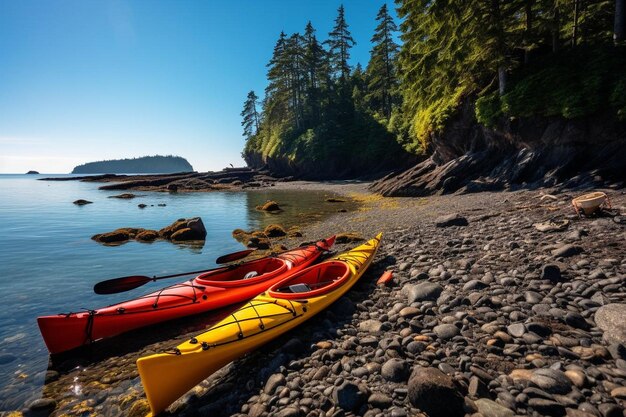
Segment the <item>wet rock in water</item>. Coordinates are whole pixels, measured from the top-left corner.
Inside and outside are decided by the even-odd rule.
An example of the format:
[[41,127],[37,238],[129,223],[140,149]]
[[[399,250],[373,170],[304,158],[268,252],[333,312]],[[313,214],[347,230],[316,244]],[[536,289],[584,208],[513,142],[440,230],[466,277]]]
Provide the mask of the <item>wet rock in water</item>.
[[479,413],[484,417],[514,417],[515,413],[514,411],[489,399],[483,398],[474,401]]
[[552,282],[558,282],[561,278],[561,273],[560,269],[557,265],[553,264],[547,264],[542,266],[540,276],[541,280],[542,279],[548,280]]
[[436,300],[440,296],[444,289],[439,285],[434,283],[428,282],[424,282],[413,286],[409,289],[408,294],[408,300],[409,304],[419,301],[425,301],[429,300],[432,301]]
[[146,242],[150,242],[155,240],[159,238],[159,234],[157,231],[153,230],[145,230],[143,231],[138,233],[135,237],[136,240]]
[[403,382],[408,378],[410,369],[408,364],[406,361],[396,358],[392,358],[383,364],[381,370],[381,374],[385,380],[393,382]]
[[468,226],[468,222],[466,218],[458,214],[449,214],[451,215],[446,215],[438,217],[435,221],[436,228],[437,227],[463,226]]
[[144,229],[126,228],[122,228],[109,232],[95,235],[91,237],[91,239],[101,243],[118,243],[127,241],[135,237],[137,233],[138,233]]
[[81,206],[84,205],[88,204],[92,204],[94,202],[83,199],[78,199],[73,202],[73,204]]
[[28,406],[29,411],[35,412],[39,415],[48,415],[56,408],[57,404],[55,400],[50,398],[42,398],[31,402]]
[[285,236],[287,233],[283,227],[277,224],[269,224],[264,230],[265,235],[271,238]]
[[279,205],[276,201],[269,200],[263,204],[256,207],[256,209],[260,211],[264,211],[273,212],[282,211],[282,210]]
[[159,230],[159,235],[164,238],[170,240],[182,241],[193,240],[205,240],[207,232],[201,219],[202,218],[196,217],[195,218],[185,219],[180,219],[169,226]]
[[626,346],[626,304],[613,303],[601,307],[596,311],[594,319],[596,324],[603,332],[603,338],[609,343],[619,343]]
[[553,394],[566,394],[570,392],[572,388],[572,381],[561,371],[553,369],[538,369],[533,374],[530,380],[532,382],[546,392]]
[[336,235],[336,239],[335,241],[337,244],[341,244],[357,242],[365,240],[359,233],[349,232],[347,233],[340,233]]
[[465,415],[463,398],[457,389],[451,377],[446,375],[435,368],[426,368],[421,367],[415,368],[408,381],[408,394],[411,404],[423,411],[430,417],[461,417]]
[[349,411],[357,411],[365,401],[365,395],[360,391],[358,386],[351,382],[345,381],[333,390],[332,397],[334,403],[344,410]]
[[569,257],[577,255],[585,251],[581,246],[569,244],[565,244],[555,249],[551,252],[554,257]]
[[147,207],[147,205],[143,203],[139,203],[141,204],[138,204],[138,208],[144,209],[143,208]]
[[18,358],[14,355],[9,353],[0,353],[0,365],[2,365],[10,363],[17,359]]
[[108,198],[127,199],[132,199],[136,197],[136,195],[131,193],[124,193],[122,194],[110,196]]

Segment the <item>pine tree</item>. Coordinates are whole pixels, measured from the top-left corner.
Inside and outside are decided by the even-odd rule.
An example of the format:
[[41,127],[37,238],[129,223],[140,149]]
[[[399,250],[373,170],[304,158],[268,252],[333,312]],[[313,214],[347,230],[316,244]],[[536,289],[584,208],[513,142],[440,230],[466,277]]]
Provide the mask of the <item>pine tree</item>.
[[259,129],[259,116],[257,111],[257,107],[258,98],[254,92],[255,91],[250,91],[247,96],[241,115],[243,119],[241,123],[244,129],[243,137],[244,135],[248,140],[257,133]]
[[285,33],[281,32],[274,48],[272,57],[267,65],[268,69],[267,74],[268,84],[265,91],[265,98],[263,107],[263,111],[270,124],[287,117],[289,109],[289,101],[290,97],[289,84],[289,71],[287,67],[288,62],[286,62],[287,38]]
[[397,29],[395,22],[388,12],[386,3],[382,5],[376,18],[379,23],[371,40],[374,45],[371,51],[371,57],[367,68],[368,90],[369,90],[368,99],[376,110],[388,119],[390,117],[392,108],[396,99],[395,95],[398,83],[396,67],[396,58],[399,48],[398,44],[394,41],[393,36]]
[[339,78],[345,81],[350,73],[350,66],[348,62],[350,57],[350,48],[356,44],[349,31],[345,18],[343,4],[338,8],[338,15],[335,21],[335,25],[333,29],[329,34],[329,39],[324,43],[329,45],[329,49],[331,68],[334,76]]
[[309,122],[309,124],[313,124],[319,121],[321,114],[321,91],[327,77],[325,70],[325,66],[326,52],[316,38],[315,30],[309,20],[305,29],[304,40],[304,62],[306,82],[306,94],[305,117]]

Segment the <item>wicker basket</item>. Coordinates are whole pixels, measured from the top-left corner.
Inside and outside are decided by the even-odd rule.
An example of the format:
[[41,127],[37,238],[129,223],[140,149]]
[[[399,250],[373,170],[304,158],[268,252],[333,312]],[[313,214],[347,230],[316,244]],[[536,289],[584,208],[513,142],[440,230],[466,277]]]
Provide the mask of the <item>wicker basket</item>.
[[601,205],[607,201],[607,195],[603,192],[593,192],[574,198],[572,201],[574,208],[578,211],[582,210],[585,215],[589,215],[593,213],[600,208]]

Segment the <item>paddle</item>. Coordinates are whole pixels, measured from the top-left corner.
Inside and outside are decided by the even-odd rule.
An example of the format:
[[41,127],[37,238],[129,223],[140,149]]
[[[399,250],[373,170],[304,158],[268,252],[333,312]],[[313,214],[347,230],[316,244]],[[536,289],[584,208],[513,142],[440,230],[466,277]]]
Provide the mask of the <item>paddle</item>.
[[[150,277],[138,275],[115,278],[97,283],[94,287],[94,291],[96,294],[103,295],[112,294],[129,291],[144,285],[148,282],[194,274],[210,271],[211,270],[203,270],[199,271],[195,271],[175,274],[157,277],[157,276]],[[253,249],[249,249],[221,256],[217,258],[216,263],[226,263],[241,259],[245,257],[255,250]]]
[[219,264],[227,263],[241,259],[247,256],[251,253],[255,251],[257,249],[248,249],[241,251],[232,253],[218,257],[215,262]]

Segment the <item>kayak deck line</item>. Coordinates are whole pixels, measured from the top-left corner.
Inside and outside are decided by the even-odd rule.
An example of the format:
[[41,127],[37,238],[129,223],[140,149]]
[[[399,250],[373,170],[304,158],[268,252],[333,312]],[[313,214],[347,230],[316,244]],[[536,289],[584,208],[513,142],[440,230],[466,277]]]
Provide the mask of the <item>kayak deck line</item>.
[[153,415],[163,412],[175,401],[196,385],[230,362],[237,359],[296,327],[322,311],[346,293],[363,275],[373,260],[379,247],[382,233],[374,238],[344,253],[318,264],[299,271],[277,282],[232,313],[200,334],[179,344],[175,349],[165,353],[157,353],[137,359],[137,366],[146,397]]
[[[334,237],[301,247],[295,248],[285,252],[235,265],[220,267],[201,274],[194,278],[158,289],[148,294],[96,309],[55,315],[38,317],[37,321],[47,347],[51,354],[56,354],[111,337],[139,328],[182,317],[195,315],[227,306],[242,303],[265,291],[272,285],[312,264],[334,243]],[[260,320],[267,327],[267,318]],[[263,316],[263,312],[259,311],[255,316]]]
[[[238,324],[240,331],[237,339],[219,343],[210,343],[203,341],[196,337],[192,338],[187,342],[194,345],[199,343],[202,351],[239,341],[279,327],[299,317],[302,317],[307,310],[305,306],[302,307],[302,311],[299,315],[294,308],[293,310],[275,301],[267,301],[256,304],[249,303],[238,310],[235,313],[243,310],[252,308],[258,316],[253,317],[238,319],[233,314],[229,315],[235,319],[231,322],[223,323],[213,326],[202,335],[207,337],[209,333],[219,330],[224,327]],[[269,314],[263,316],[259,315],[255,307],[260,307],[269,304],[273,304],[283,308],[288,311],[283,313]],[[240,324],[255,320],[260,320],[259,331],[247,334],[243,334]],[[270,318],[283,316],[288,314],[292,315],[292,319],[282,321],[274,326],[268,328],[262,320]],[[177,355],[198,350],[198,347],[188,349],[184,350],[179,348],[170,349],[163,352],[164,353]]]

